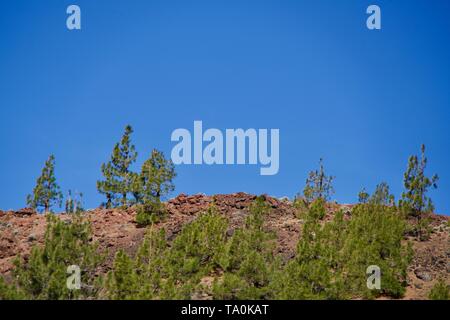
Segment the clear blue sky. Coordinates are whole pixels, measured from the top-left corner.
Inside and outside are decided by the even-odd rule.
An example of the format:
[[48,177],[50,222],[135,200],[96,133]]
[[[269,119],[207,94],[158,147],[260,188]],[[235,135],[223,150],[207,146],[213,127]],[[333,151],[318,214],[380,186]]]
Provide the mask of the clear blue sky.
[[[259,166],[179,166],[175,193],[228,193],[240,191],[293,197],[303,186],[308,171],[315,168],[320,157],[324,157],[327,170],[336,176],[334,199],[344,203],[356,202],[359,189],[366,186],[371,192],[377,183],[385,180],[398,198],[402,190],[402,179],[408,156],[419,152],[420,144],[425,143],[428,149],[429,173],[439,173],[439,189],[431,193],[439,213],[450,213],[450,173],[449,123],[450,115],[450,4],[448,0],[395,1],[373,0],[246,1],[98,0],[45,1],[15,0],[2,3],[0,10],[0,174],[1,180],[0,207],[4,209],[24,207],[26,195],[30,193],[48,155],[55,153],[57,178],[63,190],[76,189],[85,192],[86,207],[97,207],[103,199],[96,191],[96,180],[101,177],[100,165],[109,158],[113,146],[129,122],[135,129],[133,139],[139,152],[136,171],[155,146],[169,155],[174,144],[170,141],[171,132],[178,127],[192,130],[193,120],[201,120],[206,128],[280,128],[280,172],[274,176],[259,176]],[[382,31],[370,31],[365,27],[366,7],[376,3],[382,8]],[[66,7],[72,3],[80,5],[82,12],[82,31],[68,31],[66,27]]]

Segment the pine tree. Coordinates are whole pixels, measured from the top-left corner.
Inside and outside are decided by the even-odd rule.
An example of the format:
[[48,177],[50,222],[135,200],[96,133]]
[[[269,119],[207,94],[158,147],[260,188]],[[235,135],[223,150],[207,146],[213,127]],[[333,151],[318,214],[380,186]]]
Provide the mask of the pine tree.
[[307,202],[310,203],[319,198],[324,199],[325,201],[329,200],[332,194],[334,193],[334,189],[332,184],[335,177],[326,175],[323,164],[323,159],[321,158],[319,162],[319,170],[311,171],[306,181],[306,185],[303,191],[303,194]]
[[431,199],[427,195],[428,190],[431,188],[437,189],[438,176],[434,175],[430,178],[425,175],[425,171],[427,164],[427,159],[425,155],[425,145],[421,145],[421,160],[415,154],[409,158],[407,170],[404,175],[404,184],[405,190],[402,195],[400,205],[406,212],[409,215],[420,218],[422,213],[429,213],[433,211],[434,207]]
[[158,230],[155,226],[150,227],[148,232],[134,259],[121,252],[117,254],[113,268],[108,274],[106,284],[106,295],[113,299],[190,299],[202,277],[206,276],[219,265],[219,260],[225,246],[227,225],[226,219],[217,213],[214,208],[210,208],[206,213],[202,214],[192,222],[184,226],[181,231],[169,246],[163,229]]
[[343,245],[343,240],[345,232],[345,225],[341,211],[337,213],[332,221],[325,224],[321,224],[321,219],[325,214],[325,201],[321,198],[317,198],[311,205],[307,214],[300,238],[297,247],[297,252],[295,258],[288,262],[284,268],[279,272],[272,284],[273,293],[276,299],[338,299],[343,298],[342,260],[340,255],[340,251]]
[[136,299],[153,299],[159,297],[167,281],[162,282],[162,277],[165,273],[165,257],[167,253],[167,245],[165,237],[164,229],[158,230],[150,228],[145,236],[143,241],[137,252],[136,257],[132,260],[124,251],[119,250],[116,255],[112,270],[107,274],[105,284],[106,293],[106,298],[113,299],[125,299],[129,300]]
[[172,181],[176,176],[174,165],[170,159],[166,160],[163,153],[157,150],[153,150],[150,158],[143,164],[140,177],[142,190],[143,201],[160,201],[162,197],[166,196],[175,189],[175,187]]
[[243,227],[236,230],[231,238],[228,240],[219,260],[224,273],[223,279],[215,281],[213,285],[213,295],[215,299],[262,299],[270,297],[269,285],[276,270],[280,269],[281,261],[274,256],[275,247],[274,234],[264,229],[265,216],[269,213],[270,209],[265,200],[264,196],[260,196],[254,202],[249,209],[249,214],[246,219]]
[[369,198],[370,195],[368,193],[364,187],[359,193],[358,196],[358,202],[362,204],[364,204],[368,202]]
[[[340,251],[342,261],[344,261],[343,268],[345,276],[345,287],[350,296],[357,296],[367,298],[372,298],[382,294],[397,298],[402,296],[405,290],[407,274],[407,268],[411,260],[411,248],[403,244],[404,235],[407,225],[395,206],[387,206],[383,203],[370,201],[365,204],[358,204],[352,211],[352,218],[348,221],[348,225],[343,233],[343,247]],[[382,272],[381,289],[368,290],[367,285],[367,279],[366,270],[369,265],[377,265]]]
[[174,165],[170,159],[169,160],[165,159],[164,154],[157,150],[153,150],[150,157],[143,165],[139,177],[134,179],[133,188],[136,200],[137,200],[142,204],[136,218],[139,225],[146,225],[154,222],[162,216],[164,211],[162,206],[161,199],[165,197],[176,188],[173,183],[173,180],[176,176]]
[[375,192],[374,192],[369,201],[375,204],[384,205],[393,205],[395,201],[394,197],[390,192],[389,186],[386,182],[382,182],[376,186]]
[[120,197],[120,205],[125,206],[128,204],[127,195],[133,191],[133,187],[135,180],[135,174],[130,170],[130,166],[136,161],[137,153],[135,150],[135,146],[131,143],[131,134],[134,132],[131,126],[127,125],[120,142],[115,145],[109,162],[102,165],[102,172],[104,180],[97,182],[97,188],[99,192],[106,195],[107,198],[106,207],[116,206],[117,204],[115,200]]
[[388,206],[389,205],[395,205],[395,197],[390,192],[389,186],[386,182],[382,182],[377,185],[373,194],[371,195],[363,188],[358,195],[358,199],[360,204],[365,204],[369,203]]
[[114,300],[131,300],[136,299],[139,295],[139,287],[141,283],[139,277],[139,275],[136,271],[134,262],[123,250],[119,250],[116,254],[113,266],[113,270],[107,275],[106,287],[108,290],[108,298]]
[[[13,273],[13,282],[10,286],[6,286],[0,282],[0,300],[12,298],[55,300],[66,299],[96,298],[98,287],[96,281],[97,268],[101,263],[103,256],[98,254],[98,247],[91,242],[92,237],[91,226],[80,214],[74,214],[69,221],[64,221],[55,215],[48,215],[44,244],[34,246],[27,261],[21,257],[16,258]],[[79,266],[81,271],[81,282],[82,286],[80,290],[70,290],[67,286],[67,268],[72,265]]]
[[55,158],[52,154],[45,163],[45,165],[42,171],[41,175],[37,180],[36,186],[33,190],[33,194],[27,196],[27,204],[31,207],[36,209],[43,208],[44,212],[48,212],[55,203],[61,206],[62,198],[62,194],[60,188],[56,182],[55,173]]
[[404,184],[405,190],[402,194],[402,198],[399,202],[399,207],[406,216],[415,218],[415,225],[411,225],[411,228],[408,233],[415,236],[420,240],[424,240],[428,238],[430,233],[428,214],[434,212],[434,207],[431,198],[426,194],[430,188],[437,188],[438,175],[434,175],[430,178],[425,175],[425,171],[427,164],[427,159],[425,155],[425,145],[421,145],[421,160],[415,154],[409,158],[408,167],[404,175]]
[[115,194],[118,188],[116,181],[114,177],[113,167],[111,162],[105,163],[107,164],[102,164],[101,169],[104,180],[102,181],[97,181],[97,188],[100,193],[105,195],[107,199],[104,205],[108,208],[115,206],[116,200]]
[[65,212],[68,213],[80,213],[84,211],[83,204],[83,193],[75,191],[76,192],[72,193],[72,190],[69,190],[66,198],[65,207]]
[[[370,200],[366,203],[357,205],[352,211],[350,220],[345,219],[342,211],[336,212],[332,221],[324,222],[320,219],[325,213],[324,200],[320,198],[313,202],[305,216],[305,221],[297,247],[297,253],[294,259],[290,260],[283,269],[274,276],[271,285],[271,291],[276,299],[339,299],[356,297],[373,298],[383,294],[397,298],[402,296],[405,290],[407,274],[407,268],[411,260],[412,247],[402,244],[406,225],[404,219],[398,214],[396,206],[386,206],[383,201],[379,202]],[[372,265],[379,266],[382,272],[381,290],[368,290],[366,268]],[[373,199],[381,199],[377,196],[372,196]],[[377,190],[385,190],[384,187]]]
[[227,222],[225,218],[219,214],[215,207],[210,207],[207,212],[201,215],[195,220],[185,226],[179,236],[175,238],[167,255],[167,270],[172,277],[179,277],[185,279],[189,279],[195,274],[207,274],[212,267],[219,265],[220,254],[224,251],[227,227]]

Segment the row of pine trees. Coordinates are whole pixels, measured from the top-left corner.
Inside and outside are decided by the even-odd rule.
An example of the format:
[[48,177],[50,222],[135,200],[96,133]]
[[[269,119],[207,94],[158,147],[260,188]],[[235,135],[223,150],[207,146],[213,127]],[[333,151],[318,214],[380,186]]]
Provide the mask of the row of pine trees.
[[[134,204],[140,204],[152,206],[157,205],[161,202],[161,198],[166,196],[174,190],[173,180],[176,174],[172,161],[165,158],[163,153],[155,149],[151,153],[150,158],[145,161],[139,173],[131,171],[131,167],[136,161],[138,154],[130,139],[134,129],[128,124],[120,141],[115,144],[109,161],[101,165],[101,171],[104,179],[97,181],[97,190],[105,196],[107,200],[102,204],[107,208],[120,206],[124,207]],[[399,205],[407,209],[414,216],[418,216],[422,212],[432,212],[434,208],[431,198],[426,195],[430,188],[437,188],[438,176],[426,177],[425,172],[427,164],[427,159],[425,155],[425,145],[421,146],[421,157],[414,155],[409,158],[407,170],[404,175],[404,183],[405,191],[402,195]],[[61,205],[63,197],[55,177],[55,158],[52,154],[46,162],[31,194],[27,196],[27,204],[33,208],[49,212],[54,205]],[[319,169],[309,173],[303,193],[304,200],[311,203],[313,199],[322,198],[328,200],[334,192],[333,181],[335,177],[325,175],[323,160],[320,158]],[[72,212],[82,208],[82,193],[74,193],[69,190],[66,202],[66,212]],[[378,193],[385,195],[389,193],[389,186],[383,182],[377,188]],[[362,203],[367,200],[368,195],[364,188],[359,195],[359,199]],[[386,204],[393,203],[393,196]]]
[[[133,129],[128,124],[120,141],[115,144],[109,161],[101,165],[103,179],[97,182],[97,190],[107,198],[102,205],[107,208],[119,207],[126,207],[132,205],[139,205],[138,223],[147,224],[157,219],[164,212],[161,200],[174,190],[173,180],[176,176],[175,168],[171,160],[166,159],[163,153],[155,149],[151,153],[150,158],[144,162],[140,172],[132,172],[131,167],[136,162],[138,154],[134,145],[131,140]],[[53,206],[62,204],[63,196],[55,177],[55,158],[52,154],[45,163],[32,194],[27,196],[27,203],[30,207],[49,213]],[[82,194],[69,190],[65,205],[66,213],[83,212]]]
[[[140,172],[132,172],[131,167],[136,162],[138,155],[135,146],[130,139],[134,129],[128,124],[120,141],[115,144],[109,161],[101,165],[102,180],[97,181],[97,190],[107,198],[102,205],[107,208],[122,206],[138,205],[137,222],[142,225],[147,225],[160,219],[164,214],[164,207],[161,200],[175,190],[173,180],[176,176],[174,165],[170,159],[166,159],[163,153],[155,149],[151,153],[150,158],[143,163]],[[426,176],[425,171],[428,159],[425,155],[425,145],[421,146],[421,157],[414,155],[409,158],[407,169],[404,175],[404,191],[398,205],[408,215],[416,218],[419,224],[426,224],[421,218],[424,212],[432,212],[434,208],[431,198],[427,194],[430,188],[437,188],[438,175]],[[31,207],[48,213],[53,206],[62,204],[63,196],[55,177],[55,158],[52,154],[45,163],[32,194],[27,196],[27,204]],[[303,193],[301,197],[305,203],[311,203],[314,199],[321,198],[328,201],[334,192],[333,181],[335,177],[326,175],[322,159],[320,159],[319,168],[309,173]],[[82,193],[69,191],[65,203],[66,213],[83,212]],[[385,205],[392,205],[395,201],[394,196],[389,194],[389,187],[387,183],[383,182],[376,187],[375,195],[385,199]],[[359,194],[359,201],[363,203],[368,201],[368,194],[364,188]]]

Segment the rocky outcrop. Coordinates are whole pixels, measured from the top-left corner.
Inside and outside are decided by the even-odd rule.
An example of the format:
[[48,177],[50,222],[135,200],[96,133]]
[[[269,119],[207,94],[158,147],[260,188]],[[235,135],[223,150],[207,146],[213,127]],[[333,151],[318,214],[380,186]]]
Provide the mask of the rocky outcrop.
[[[168,213],[167,219],[157,225],[158,228],[164,228],[169,242],[177,235],[185,224],[193,220],[212,205],[229,220],[228,235],[233,234],[235,228],[242,225],[256,196],[245,193],[236,193],[210,196],[202,194],[192,195],[181,194],[165,203]],[[415,251],[415,258],[409,269],[409,285],[407,289],[406,298],[426,298],[426,294],[437,279],[444,277],[449,280],[450,268],[450,261],[449,217],[432,215],[432,222],[433,234],[429,240],[420,242],[412,241]],[[42,244],[46,227],[46,215],[38,214],[33,209],[22,209],[17,211],[0,211],[0,274],[8,274],[12,268],[14,258],[18,255],[27,258],[33,246]],[[87,211],[86,216],[92,222],[93,240],[99,243],[100,250],[109,252],[104,266],[105,272],[111,265],[116,251],[122,249],[131,254],[135,253],[143,238],[147,229],[138,227],[135,222],[136,209],[132,207],[125,210],[119,209],[98,209]],[[277,250],[285,260],[291,258],[295,255],[296,245],[299,239],[302,221],[296,215],[296,210],[289,199],[279,199],[265,195],[264,197],[271,210],[265,221],[266,228],[275,233],[277,241]],[[337,210],[343,210],[346,218],[350,218],[353,205],[341,205],[330,202],[327,206],[327,215],[324,220],[329,221]],[[71,219],[71,215],[61,214],[62,219]]]

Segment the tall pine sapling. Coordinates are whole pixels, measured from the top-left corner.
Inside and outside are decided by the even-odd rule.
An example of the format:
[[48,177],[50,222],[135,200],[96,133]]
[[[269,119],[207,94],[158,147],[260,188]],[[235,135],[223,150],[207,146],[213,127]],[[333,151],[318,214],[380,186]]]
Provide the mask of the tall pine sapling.
[[176,175],[173,162],[165,158],[163,153],[157,150],[153,150],[149,159],[143,164],[141,173],[142,193],[144,201],[149,200],[155,200],[160,201],[162,196],[163,197],[167,196],[170,192],[174,191],[175,187],[172,180],[176,177]]
[[434,207],[431,198],[427,196],[427,193],[430,188],[437,188],[438,175],[434,175],[430,178],[425,175],[425,171],[427,164],[427,159],[425,155],[425,145],[421,145],[421,156],[420,160],[415,154],[409,158],[407,170],[404,175],[404,184],[405,190],[402,195],[402,199],[400,201],[400,205],[406,212],[410,216],[419,217],[424,213],[429,213],[433,211]]
[[37,180],[36,186],[33,190],[33,194],[27,196],[27,205],[35,209],[42,209],[46,212],[49,212],[52,206],[57,204],[61,207],[62,198],[62,194],[60,188],[56,182],[55,173],[55,157],[51,154],[46,162],[41,174],[41,175]]
[[359,193],[358,196],[358,203],[363,204],[367,203],[369,200],[370,195],[368,193],[364,187]]
[[115,193],[117,189],[116,181],[114,177],[112,162],[107,162],[109,163],[102,164],[101,169],[104,180],[97,181],[97,188],[100,193],[106,195],[106,202],[103,204],[108,208],[112,208],[115,204]]
[[137,153],[134,146],[131,142],[131,134],[134,132],[131,126],[127,125],[120,142],[115,145],[109,162],[102,165],[101,171],[105,179],[97,182],[97,188],[99,192],[106,195],[107,199],[106,206],[109,207],[117,205],[115,199],[120,198],[120,205],[125,206],[128,204],[127,195],[133,191],[133,187],[135,180],[135,174],[130,170],[130,166],[136,161]]
[[65,205],[65,212],[68,213],[80,213],[84,211],[83,204],[83,193],[79,192],[76,191],[72,193],[72,190],[69,190],[66,198]]
[[114,152],[116,160],[118,158],[118,167],[117,165],[119,179],[121,180],[121,186],[119,191],[122,195],[122,204],[124,207],[127,203],[127,194],[132,191],[132,187],[134,180],[134,176],[130,169],[131,164],[135,162],[137,157],[137,153],[135,150],[135,146],[131,143],[131,139],[130,137],[133,132],[132,127],[128,125],[125,129],[125,132],[121,140],[120,144],[116,145]]
[[386,206],[395,204],[395,199],[394,195],[391,194],[390,191],[389,185],[385,182],[381,182],[381,183],[377,185],[375,191],[369,199],[369,202],[375,204],[380,205],[384,205]]
[[142,225],[146,225],[152,222],[156,217],[162,213],[161,198],[165,197],[176,188],[173,183],[173,180],[176,176],[173,162],[169,159],[165,158],[163,153],[157,150],[153,150],[149,159],[144,162],[138,179],[134,185],[135,193],[138,188],[139,200],[142,205],[136,218],[138,223]]
[[416,155],[410,156],[408,163],[408,167],[404,175],[404,184],[405,190],[402,194],[402,198],[399,202],[399,207],[406,216],[415,218],[416,222],[409,231],[409,233],[415,236],[420,240],[424,240],[428,238],[431,231],[429,227],[429,219],[428,214],[434,212],[434,207],[431,198],[427,196],[427,193],[430,188],[437,188],[438,175],[434,175],[430,178],[425,175],[425,171],[427,164],[427,159],[425,155],[425,145],[421,145],[421,156],[420,160]]
[[326,201],[330,199],[331,195],[335,192],[332,184],[335,177],[326,175],[323,164],[323,159],[321,158],[319,162],[319,170],[311,171],[306,181],[306,185],[303,191],[304,198],[308,203],[312,203],[315,200],[320,198]]
[[395,205],[395,197],[390,192],[389,186],[386,182],[382,182],[377,185],[373,194],[369,196],[369,194],[364,187],[358,194],[358,204],[365,204],[369,203],[373,204],[389,206]]

